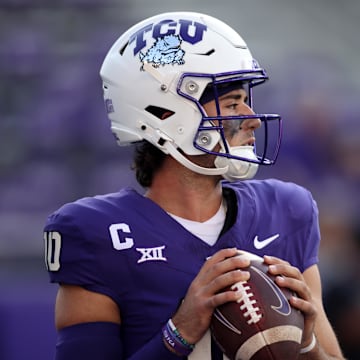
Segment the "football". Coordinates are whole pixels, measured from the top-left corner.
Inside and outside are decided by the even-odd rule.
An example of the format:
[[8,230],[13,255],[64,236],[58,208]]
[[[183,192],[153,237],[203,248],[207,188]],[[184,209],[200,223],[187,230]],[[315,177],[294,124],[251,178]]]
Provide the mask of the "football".
[[231,360],[273,360],[296,359],[299,353],[304,323],[304,319],[302,313],[290,306],[288,299],[295,294],[287,289],[278,287],[274,281],[274,277],[268,273],[268,266],[263,263],[263,258],[247,252],[240,251],[238,256],[246,256],[250,258],[250,266],[246,270],[250,272],[250,280],[243,282],[236,283],[230,288],[241,293],[237,302],[230,302],[220,306],[214,311],[210,327],[213,338],[225,355]]

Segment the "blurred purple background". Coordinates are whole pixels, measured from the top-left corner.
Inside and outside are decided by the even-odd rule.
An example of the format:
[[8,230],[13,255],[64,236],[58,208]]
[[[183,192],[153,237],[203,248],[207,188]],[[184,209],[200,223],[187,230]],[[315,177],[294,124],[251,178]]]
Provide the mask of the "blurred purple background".
[[114,191],[126,185],[137,186],[131,170],[131,149],[116,147],[103,106],[101,84],[98,73],[105,54],[117,37],[132,24],[159,12],[178,10],[188,10],[204,12],[222,19],[239,31],[248,43],[254,56],[268,71],[271,81],[256,92],[255,104],[260,111],[279,113],[284,117],[284,140],[278,162],[274,167],[261,170],[257,178],[273,177],[298,183],[310,189],[318,203],[323,237],[320,253],[324,303],[348,359],[360,359],[360,293],[359,282],[360,238],[359,208],[360,152],[360,61],[359,30],[360,2],[356,0],[305,0],[300,2],[255,0],[245,3],[234,0],[222,2],[212,1],[196,4],[189,0],[167,2],[138,0],[0,0],[0,360],[44,359],[53,359],[55,338],[53,311],[56,286],[49,284],[43,258],[42,229],[47,215],[64,203],[80,197]]

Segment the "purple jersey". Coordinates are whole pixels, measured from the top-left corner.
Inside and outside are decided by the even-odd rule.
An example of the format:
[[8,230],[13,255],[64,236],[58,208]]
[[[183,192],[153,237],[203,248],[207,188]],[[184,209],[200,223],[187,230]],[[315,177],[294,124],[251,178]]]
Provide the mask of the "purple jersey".
[[318,261],[319,231],[316,205],[309,192],[298,185],[274,180],[254,180],[234,183],[223,182],[224,191],[231,193],[236,205],[231,211],[234,219],[227,230],[223,231],[215,245],[211,246],[190,233],[155,203],[131,189],[124,189],[116,193],[82,199],[65,205],[49,217],[45,229],[45,244],[47,265],[52,282],[81,285],[87,289],[107,295],[117,303],[121,311],[123,341],[125,350],[125,357],[129,356],[151,339],[174,313],[185,295],[190,284],[207,258],[222,248],[235,247],[260,255],[269,254],[286,260],[303,271]]

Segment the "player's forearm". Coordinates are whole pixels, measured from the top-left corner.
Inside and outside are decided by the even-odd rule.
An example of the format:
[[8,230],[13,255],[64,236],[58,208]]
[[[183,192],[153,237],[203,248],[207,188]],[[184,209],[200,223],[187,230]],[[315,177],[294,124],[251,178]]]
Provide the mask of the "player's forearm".
[[180,358],[177,355],[166,347],[163,338],[163,332],[160,332],[156,335],[147,343],[129,357],[125,357],[124,352],[124,348],[121,340],[120,329],[120,325],[108,322],[91,322],[89,323],[83,323],[67,327],[59,330],[56,348],[56,360],[77,360],[81,359],[92,360],[146,360],[176,360]]
[[165,360],[178,360],[179,356],[166,347],[163,340],[163,336],[162,332],[155,336],[139,350],[128,358],[125,360],[160,360],[158,359]]
[[325,353],[325,351],[320,347],[318,347],[318,348],[306,354],[302,354],[299,356],[299,360],[347,360],[342,356],[333,356]]

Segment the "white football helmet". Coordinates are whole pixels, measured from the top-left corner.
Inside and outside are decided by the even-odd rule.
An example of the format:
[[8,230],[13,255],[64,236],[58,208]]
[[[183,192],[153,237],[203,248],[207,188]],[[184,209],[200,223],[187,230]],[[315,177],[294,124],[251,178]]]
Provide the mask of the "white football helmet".
[[[265,71],[258,66],[241,36],[226,24],[210,16],[192,12],[170,12],[151,17],[133,26],[114,43],[104,60],[100,73],[103,83],[104,99],[112,130],[120,146],[146,140],[174,158],[188,168],[198,173],[212,175],[220,175],[229,180],[250,178],[254,176],[259,164],[274,164],[278,153],[281,136],[281,120],[279,115],[266,114],[243,115],[227,117],[208,117],[200,101],[201,96],[207,86],[212,86],[213,97],[216,101],[224,87],[240,83],[248,86],[249,107],[252,107],[252,88],[256,85],[263,83],[267,78]],[[231,148],[225,139],[223,121],[242,121],[249,118],[261,119],[263,132],[261,149],[250,146]],[[191,162],[186,155],[200,155],[206,153],[217,155],[214,168],[205,168]],[[276,119],[276,138],[269,152],[268,124]],[[220,144],[221,150],[214,151],[216,144]]]

